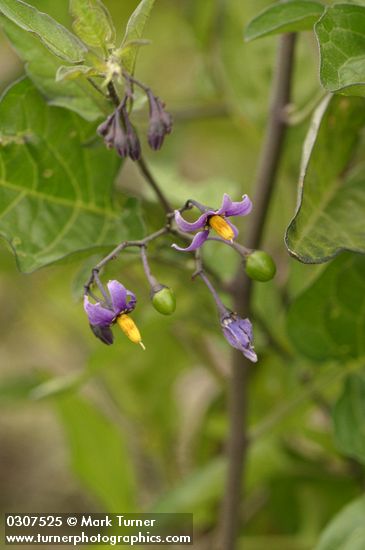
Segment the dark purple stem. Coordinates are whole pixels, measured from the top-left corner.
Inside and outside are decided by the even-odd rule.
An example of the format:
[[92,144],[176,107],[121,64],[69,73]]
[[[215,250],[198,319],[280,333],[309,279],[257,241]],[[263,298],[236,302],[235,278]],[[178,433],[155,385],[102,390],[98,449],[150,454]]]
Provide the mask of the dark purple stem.
[[[291,83],[294,59],[295,34],[288,34],[280,38],[276,70],[273,81],[270,113],[265,138],[261,152],[255,187],[254,201],[255,210],[250,219],[246,242],[248,249],[258,249],[260,246],[279,164],[282,156],[284,140],[287,128],[285,111],[290,101]],[[229,414],[230,424],[227,448],[228,470],[219,528],[218,550],[235,550],[241,509],[242,489],[242,479],[248,443],[247,430],[248,386],[251,363],[239,352],[233,351],[233,359],[232,372],[229,390]],[[244,318],[250,316],[250,311],[252,292],[252,281],[248,277],[242,278],[241,268],[235,278],[232,289],[235,311]]]

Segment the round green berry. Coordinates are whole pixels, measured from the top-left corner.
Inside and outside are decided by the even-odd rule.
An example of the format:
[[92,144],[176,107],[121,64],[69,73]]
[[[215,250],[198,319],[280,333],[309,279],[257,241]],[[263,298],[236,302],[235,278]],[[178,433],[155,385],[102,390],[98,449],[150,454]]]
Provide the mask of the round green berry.
[[153,307],[160,313],[164,315],[169,315],[173,314],[176,308],[176,299],[173,290],[167,287],[165,287],[153,294],[152,301]]
[[263,251],[257,250],[250,254],[247,258],[245,266],[245,270],[247,274],[251,279],[262,282],[266,282],[270,280],[275,276],[276,270],[276,266],[274,261],[270,255]]

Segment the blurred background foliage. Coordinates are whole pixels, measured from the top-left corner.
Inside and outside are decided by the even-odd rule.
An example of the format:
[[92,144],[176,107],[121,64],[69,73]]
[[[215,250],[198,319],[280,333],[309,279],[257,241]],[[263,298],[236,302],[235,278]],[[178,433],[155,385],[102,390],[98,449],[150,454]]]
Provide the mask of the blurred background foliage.
[[[193,512],[196,531],[196,548],[210,548],[221,498],[225,469],[223,449],[226,433],[226,386],[231,351],[221,336],[213,304],[199,281],[189,282],[194,267],[189,257],[182,260],[161,244],[152,249],[152,267],[157,277],[175,290],[179,307],[172,319],[159,316],[150,306],[148,289],[137,257],[129,252],[108,268],[105,278],[117,278],[138,295],[139,306],[134,314],[148,351],[144,353],[120,336],[109,349],[91,335],[80,300],[87,272],[98,258],[72,257],[62,263],[28,275],[17,273],[13,256],[2,241],[0,283],[0,407],[0,511],[148,511]],[[301,148],[310,121],[306,116],[301,123],[290,128],[284,158],[268,222],[265,246],[279,264],[275,281],[255,287],[256,343],[260,361],[254,368],[250,414],[252,445],[249,455],[241,543],[246,550],[310,550],[329,519],[364,488],[364,473],[358,461],[341,455],[333,439],[330,407],[340,392],[344,374],[357,366],[352,363],[341,369],[330,360],[320,365],[308,356],[295,354],[285,328],[286,307],[321,274],[324,266],[307,266],[289,258],[282,237],[294,212]],[[161,185],[177,207],[191,197],[215,204],[225,191],[236,197],[250,192],[268,110],[268,98],[277,38],[271,37],[248,45],[243,42],[244,23],[270,3],[265,0],[215,0],[158,0],[145,33],[153,45],[141,49],[136,75],[164,99],[175,120],[174,130],[160,154],[148,153],[148,162]],[[296,63],[293,109],[299,112],[318,98],[318,50],[312,33],[300,34]],[[147,227],[153,229],[161,225],[162,213],[133,164],[127,161],[118,176],[117,190],[142,199]],[[228,279],[237,265],[231,249],[206,244],[206,258],[222,277]],[[22,74],[23,67],[5,38],[1,38],[1,89]],[[128,16],[137,5],[137,0],[105,0],[122,36]],[[69,26],[68,0],[31,0],[32,4]]]

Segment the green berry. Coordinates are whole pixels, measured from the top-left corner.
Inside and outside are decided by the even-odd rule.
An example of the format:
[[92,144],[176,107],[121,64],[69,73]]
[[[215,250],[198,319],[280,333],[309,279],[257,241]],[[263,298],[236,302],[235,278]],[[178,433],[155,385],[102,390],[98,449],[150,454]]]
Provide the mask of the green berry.
[[152,300],[153,307],[160,313],[164,315],[169,315],[173,314],[176,308],[176,299],[173,290],[167,287],[163,287],[162,289],[154,293]]
[[276,270],[276,266],[274,261],[270,255],[263,251],[257,250],[248,256],[246,262],[245,266],[245,270],[247,274],[251,279],[262,282],[266,282],[270,280],[275,276]]

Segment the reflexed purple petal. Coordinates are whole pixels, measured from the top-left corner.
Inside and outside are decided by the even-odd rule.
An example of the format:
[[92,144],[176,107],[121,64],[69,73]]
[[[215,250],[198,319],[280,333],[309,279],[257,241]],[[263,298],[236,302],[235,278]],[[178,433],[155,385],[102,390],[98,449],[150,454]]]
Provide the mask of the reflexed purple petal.
[[104,326],[109,326],[112,322],[115,316],[114,312],[104,307],[99,303],[94,304],[90,303],[87,296],[85,294],[84,299],[84,309],[88,316],[89,321],[91,325]]
[[195,250],[202,246],[203,244],[207,239],[209,234],[209,230],[205,230],[205,231],[198,232],[194,237],[190,245],[186,248],[182,248],[175,244],[172,245],[173,248],[179,251],[188,252],[194,251]]
[[221,324],[224,335],[230,345],[239,350],[250,360],[253,362],[257,362],[257,357],[252,344],[252,327],[251,322],[247,319],[243,319],[233,314],[228,317],[226,317],[221,320]]
[[205,212],[199,217],[197,221],[191,223],[186,221],[181,215],[179,211],[175,209],[175,219],[176,223],[181,230],[186,232],[190,232],[198,230],[204,228],[207,223],[208,216],[212,214],[212,211]]
[[129,312],[135,309],[137,301],[135,294],[132,292],[127,290],[127,296],[129,299],[127,302],[127,311]]
[[90,323],[90,327],[95,336],[101,340],[101,341],[107,345],[109,345],[113,344],[114,339],[112,331],[110,328],[111,327],[92,325]]
[[225,218],[226,223],[230,226],[234,234],[234,238],[238,238],[237,237],[239,233],[237,228],[229,219]]
[[227,194],[224,194],[222,203],[221,207],[217,212],[218,215],[233,216],[244,216],[250,213],[252,209],[252,203],[247,195],[243,195],[242,201],[237,202],[233,202]]
[[107,284],[108,289],[111,299],[113,308],[116,315],[120,314],[122,311],[126,310],[127,306],[127,289],[119,282],[115,280],[110,280]]

